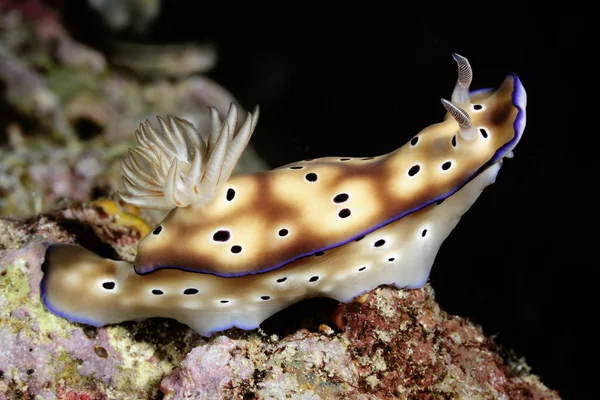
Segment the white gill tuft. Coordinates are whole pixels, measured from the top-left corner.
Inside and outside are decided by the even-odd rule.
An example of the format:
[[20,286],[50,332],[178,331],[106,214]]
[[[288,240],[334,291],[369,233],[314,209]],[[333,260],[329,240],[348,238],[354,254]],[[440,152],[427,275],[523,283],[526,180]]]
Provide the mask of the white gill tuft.
[[118,193],[124,201],[139,207],[158,209],[168,209],[209,202],[219,186],[228,180],[255,130],[259,115],[259,109],[257,105],[252,113],[248,112],[245,120],[235,136],[238,113],[237,107],[232,103],[225,119],[221,120],[215,107],[210,107],[211,128],[209,133],[198,133],[191,123],[185,120],[168,116],[167,121],[157,117],[161,129],[156,130],[148,120],[135,132],[138,144],[130,150],[128,160],[122,160],[123,182],[125,191]]

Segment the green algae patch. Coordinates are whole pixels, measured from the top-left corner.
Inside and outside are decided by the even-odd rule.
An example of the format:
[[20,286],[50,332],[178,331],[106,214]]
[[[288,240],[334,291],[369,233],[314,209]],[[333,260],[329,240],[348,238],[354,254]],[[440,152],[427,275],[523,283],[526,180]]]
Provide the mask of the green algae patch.
[[15,261],[7,266],[0,274],[0,323],[2,326],[9,327],[14,334],[28,328],[28,322],[19,318],[13,318],[12,313],[19,308],[26,305],[30,302],[29,295],[30,291],[29,278],[27,270],[27,261],[19,259]]
[[7,303],[10,310],[29,301],[28,297],[30,290],[29,281],[29,277],[27,269],[27,261],[20,259],[14,262],[10,265],[5,270],[0,273],[0,288]]
[[[43,305],[39,296],[30,296],[31,291],[29,274],[27,261],[23,259],[17,259],[7,266],[5,270],[0,273],[0,324],[10,329],[14,333],[24,333],[29,337],[37,337],[42,341],[48,341],[51,339],[44,339],[49,334],[59,335],[64,337],[68,337],[68,331],[74,328],[67,321],[47,311]],[[25,309],[29,315],[29,317],[15,318],[12,313],[21,308]],[[39,332],[33,330],[34,324],[38,326]]]

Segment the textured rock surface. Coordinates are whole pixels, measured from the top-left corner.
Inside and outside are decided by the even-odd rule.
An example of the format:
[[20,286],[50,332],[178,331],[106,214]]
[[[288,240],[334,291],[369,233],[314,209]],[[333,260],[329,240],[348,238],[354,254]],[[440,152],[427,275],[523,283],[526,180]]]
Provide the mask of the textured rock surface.
[[[54,217],[42,217],[23,222],[0,220],[0,344],[0,398],[19,399],[102,399],[106,398],[125,399],[157,398],[159,381],[174,368],[188,351],[201,339],[188,329],[169,330],[166,323],[126,325],[101,329],[72,324],[47,312],[39,300],[39,285],[42,275],[40,264],[47,246],[51,242],[72,240],[78,234],[71,234],[54,221]],[[93,231],[92,225],[108,234],[117,246],[125,237],[134,244],[133,236],[122,234],[128,228],[110,229],[109,218],[97,207],[91,207],[77,215],[89,218],[95,214],[96,220],[86,228],[81,225],[81,232]],[[68,220],[62,220],[65,225],[69,225]],[[170,339],[165,340],[166,330]]]
[[23,221],[0,219],[0,384],[0,399],[281,399],[285,398],[302,399],[559,399],[558,394],[545,387],[529,370],[524,361],[509,355],[502,356],[492,340],[484,335],[480,328],[459,317],[447,315],[435,302],[432,288],[428,285],[419,290],[404,291],[382,286],[350,304],[339,307],[329,324],[312,330],[300,329],[283,338],[272,332],[230,330],[206,340],[175,321],[157,320],[127,323],[100,329],[71,323],[46,311],[39,300],[40,264],[49,243],[78,241],[103,255],[130,259],[140,236],[149,228],[131,209],[121,209],[118,204],[103,201]]

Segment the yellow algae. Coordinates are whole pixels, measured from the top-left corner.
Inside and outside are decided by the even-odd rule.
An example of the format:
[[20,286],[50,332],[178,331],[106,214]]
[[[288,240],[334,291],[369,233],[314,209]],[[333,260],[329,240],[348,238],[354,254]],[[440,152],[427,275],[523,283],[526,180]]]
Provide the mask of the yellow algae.
[[99,207],[107,214],[111,216],[122,226],[133,229],[139,232],[141,237],[146,236],[151,230],[151,228],[140,216],[139,208],[133,206],[121,207],[119,204],[112,200],[95,200],[92,205]]

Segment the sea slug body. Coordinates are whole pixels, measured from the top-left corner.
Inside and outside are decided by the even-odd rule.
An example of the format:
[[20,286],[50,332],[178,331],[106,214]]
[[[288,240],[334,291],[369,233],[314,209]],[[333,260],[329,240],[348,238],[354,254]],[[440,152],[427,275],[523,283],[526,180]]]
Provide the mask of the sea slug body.
[[43,302],[50,311],[67,319],[97,326],[153,317],[172,317],[205,335],[234,326],[251,330],[272,314],[307,297],[326,296],[346,302],[382,284],[393,284],[400,288],[415,288],[424,285],[441,244],[487,185],[493,184],[504,158],[510,158],[525,128],[526,93],[517,75],[509,74],[498,88],[469,92],[473,73],[467,59],[454,53],[460,75],[450,100],[441,99],[447,113],[444,121],[425,128],[402,147],[379,157],[330,157],[288,164],[270,171],[229,177],[257,125],[259,110],[248,113],[237,131],[238,111],[234,104],[223,121],[212,108],[212,131],[198,133],[190,123],[177,118],[159,119],[159,131],[146,121],[136,133],[139,144],[130,153],[129,159],[123,162],[125,200],[141,207],[172,209],[162,222],[140,242],[134,264],[102,258],[80,246],[69,244],[52,245],[47,251],[41,288]]

